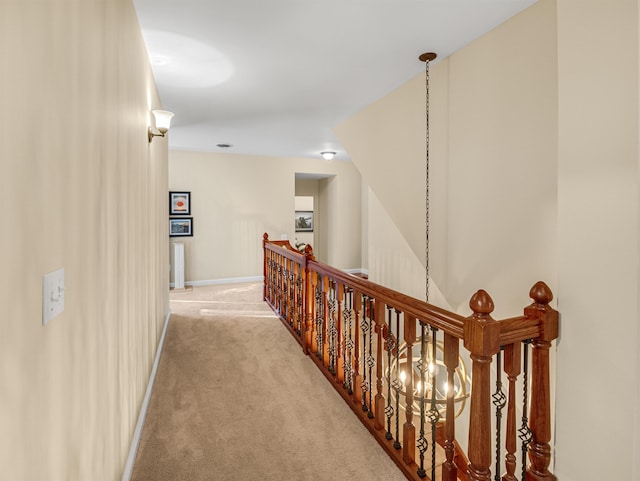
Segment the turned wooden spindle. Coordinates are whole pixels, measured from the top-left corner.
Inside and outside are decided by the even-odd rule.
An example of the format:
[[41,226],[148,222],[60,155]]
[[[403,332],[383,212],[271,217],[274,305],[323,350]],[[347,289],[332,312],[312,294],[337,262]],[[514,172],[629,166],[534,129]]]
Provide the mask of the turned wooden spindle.
[[454,460],[455,452],[455,403],[454,374],[459,365],[459,339],[449,334],[444,334],[444,361],[447,371],[447,379],[448,384],[446,410],[445,429],[445,441],[444,445],[445,453],[445,461],[442,466],[442,481],[457,481],[457,467]]
[[283,270],[282,274],[283,288],[283,316],[286,323],[290,326],[292,326],[292,322],[290,314],[290,310],[289,275],[289,267],[290,260],[283,256],[282,260],[283,262]]
[[490,296],[484,290],[480,290],[472,296],[469,305],[474,314],[464,320],[464,346],[471,352],[472,368],[472,382],[470,412],[468,453],[469,460],[468,473],[468,479],[472,481],[491,481],[491,476],[490,468],[492,455],[491,448],[491,390],[490,367],[493,357],[500,349],[499,342],[500,326],[490,315],[494,308],[494,304]]
[[304,302],[302,301],[304,292],[303,290],[303,286],[300,282],[303,278],[303,266],[298,262],[294,262],[294,310],[296,322],[296,327],[303,345],[303,351],[306,339],[305,332],[305,317],[303,309]]
[[413,423],[413,414],[414,392],[413,383],[414,379],[413,364],[413,346],[417,340],[416,331],[416,317],[409,315],[405,315],[404,330],[404,340],[406,344],[405,375],[406,382],[404,387],[405,393],[406,417],[406,421],[403,426],[403,459],[405,463],[410,464],[415,462],[416,440],[416,429]]
[[505,446],[506,450],[505,461],[506,472],[502,477],[502,481],[518,481],[515,475],[516,463],[517,438],[516,399],[516,383],[522,368],[522,344],[519,342],[505,346],[504,351],[504,371],[508,378],[508,392],[506,430]]
[[317,305],[316,294],[318,287],[318,277],[317,273],[313,271],[309,271],[309,280],[310,288],[307,294],[311,307],[311,352],[315,354],[318,352],[318,344],[317,327],[316,318],[318,314],[319,305]]
[[305,247],[304,256],[304,267],[302,270],[303,280],[302,285],[304,290],[303,295],[304,333],[302,333],[304,350],[305,354],[309,354],[309,350],[312,350],[313,337],[313,314],[314,294],[315,290],[312,284],[312,274],[309,269],[308,264],[309,260],[313,260],[313,252],[311,247],[308,243]]
[[335,351],[336,381],[342,383],[344,382],[344,351],[345,347],[344,342],[343,335],[344,312],[343,305],[345,294],[344,284],[336,284],[336,287],[337,316],[336,317],[335,322],[336,336],[334,353]]
[[384,429],[385,411],[385,398],[383,394],[383,346],[384,340],[383,331],[385,327],[385,304],[378,300],[374,300],[374,313],[375,331],[377,335],[376,371],[376,394],[374,403],[375,415],[375,428],[379,430]]
[[324,367],[329,368],[329,337],[328,335],[329,331],[328,327],[330,314],[329,309],[329,292],[330,282],[328,276],[322,276],[322,293],[323,311],[322,334],[323,353],[322,354]]
[[[362,293],[356,290],[353,294],[354,332],[354,345],[353,368],[353,399],[358,406],[362,403],[362,385],[363,379],[360,373],[360,331],[361,327],[360,324],[361,316],[363,316]],[[367,369],[364,365],[362,369]]]
[[268,270],[267,267],[268,267],[269,253],[266,246],[269,241],[268,234],[264,232],[263,237],[263,253],[264,251],[263,260],[263,300],[267,301]]
[[538,282],[530,289],[530,296],[534,303],[524,309],[525,316],[538,320],[541,324],[541,332],[540,336],[532,340],[531,395],[529,426],[532,432],[532,441],[529,445],[528,450],[530,463],[527,470],[527,476],[537,481],[554,481],[558,479],[548,470],[551,459],[551,449],[550,445],[551,435],[550,390],[550,376],[549,353],[552,341],[558,337],[558,312],[548,305],[553,298],[552,290],[543,282]]

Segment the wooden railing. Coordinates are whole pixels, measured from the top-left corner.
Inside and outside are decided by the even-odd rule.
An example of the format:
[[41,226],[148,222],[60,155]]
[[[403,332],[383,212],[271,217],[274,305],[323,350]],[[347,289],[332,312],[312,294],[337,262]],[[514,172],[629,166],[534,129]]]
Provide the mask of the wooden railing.
[[[551,456],[551,436],[549,350],[558,333],[558,314],[548,305],[554,296],[544,282],[535,283],[530,292],[533,303],[525,308],[522,316],[499,320],[490,317],[495,304],[483,289],[475,293],[470,300],[471,315],[464,317],[315,261],[310,245],[302,253],[292,248],[288,241],[272,241],[264,234],[264,298],[358,417],[407,477],[412,480],[430,479],[487,481],[493,480],[513,481],[518,480],[555,481],[556,477],[549,471]],[[456,439],[456,427],[469,429],[466,442]],[[502,372],[506,375],[507,393],[503,390]],[[464,370],[465,362],[471,362],[471,374]],[[470,396],[469,409],[462,409]],[[460,446],[467,444],[466,454]]]

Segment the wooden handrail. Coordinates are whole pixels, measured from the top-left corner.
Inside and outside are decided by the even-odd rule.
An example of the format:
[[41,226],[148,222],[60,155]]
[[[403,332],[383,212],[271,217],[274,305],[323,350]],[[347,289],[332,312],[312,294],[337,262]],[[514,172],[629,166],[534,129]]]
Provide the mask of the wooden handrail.
[[405,312],[420,320],[436,327],[456,337],[461,338],[465,318],[455,313],[450,312],[436,306],[406,295],[370,281],[353,275],[341,270],[316,261],[309,261],[309,268],[319,274],[327,276],[380,301],[386,304],[401,308]]
[[[288,241],[270,241],[266,233],[263,237],[264,259],[264,297],[308,354],[408,478],[415,481],[435,476],[436,443],[442,446],[440,478],[448,481],[461,480],[490,481],[493,457],[502,467],[505,481],[515,480],[516,437],[520,435],[529,458],[525,477],[539,481],[556,481],[549,470],[551,455],[551,422],[549,395],[549,350],[558,333],[558,313],[548,305],[554,296],[545,283],[537,282],[529,293],[533,303],[525,308],[523,315],[499,320],[492,319],[493,301],[485,291],[476,292],[469,303],[472,315],[465,317],[316,261],[310,245],[302,253],[293,248]],[[436,344],[444,352],[437,362],[445,368],[446,384],[453,385],[459,368],[460,346],[468,351],[472,364],[468,449],[467,455],[461,452],[455,434],[454,389],[446,390],[446,402],[434,398],[438,378],[425,365],[428,356],[436,363]],[[508,376],[507,419],[504,455],[499,446],[494,456],[491,430],[492,402],[492,361],[503,350],[505,354],[504,372]],[[526,376],[531,375],[531,399],[528,425],[516,429],[516,383],[521,381],[522,343],[532,346],[531,371],[524,369],[524,390],[527,386]],[[420,347],[422,367],[415,379],[414,350]],[[401,431],[399,407],[405,411]],[[405,381],[400,374],[408,369],[410,378]],[[434,351],[431,355],[424,352],[426,344]],[[467,467],[460,464],[462,459],[468,460]],[[432,397],[427,400],[427,385]],[[440,409],[447,420],[441,421]]]

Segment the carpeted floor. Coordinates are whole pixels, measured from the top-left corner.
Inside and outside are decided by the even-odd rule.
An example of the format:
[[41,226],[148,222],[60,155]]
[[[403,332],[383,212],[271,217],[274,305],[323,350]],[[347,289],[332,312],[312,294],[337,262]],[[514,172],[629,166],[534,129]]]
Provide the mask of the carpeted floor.
[[171,293],[172,315],[132,477],[134,481],[190,480],[297,481],[371,480],[400,481],[406,479],[347,406],[281,323],[262,300],[262,285],[258,283],[197,287],[189,291]]

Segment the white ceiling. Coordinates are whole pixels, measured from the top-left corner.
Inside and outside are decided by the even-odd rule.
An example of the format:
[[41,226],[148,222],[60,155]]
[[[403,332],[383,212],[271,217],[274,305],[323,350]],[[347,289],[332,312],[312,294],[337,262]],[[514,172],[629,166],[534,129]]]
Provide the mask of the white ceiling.
[[[443,59],[538,0],[134,0],[164,108],[175,113],[169,138],[169,149],[317,158],[322,150],[337,151],[337,159],[349,159],[332,130],[334,126],[425,70],[418,58],[421,53],[432,51]],[[223,149],[216,144],[232,144],[231,148]]]

